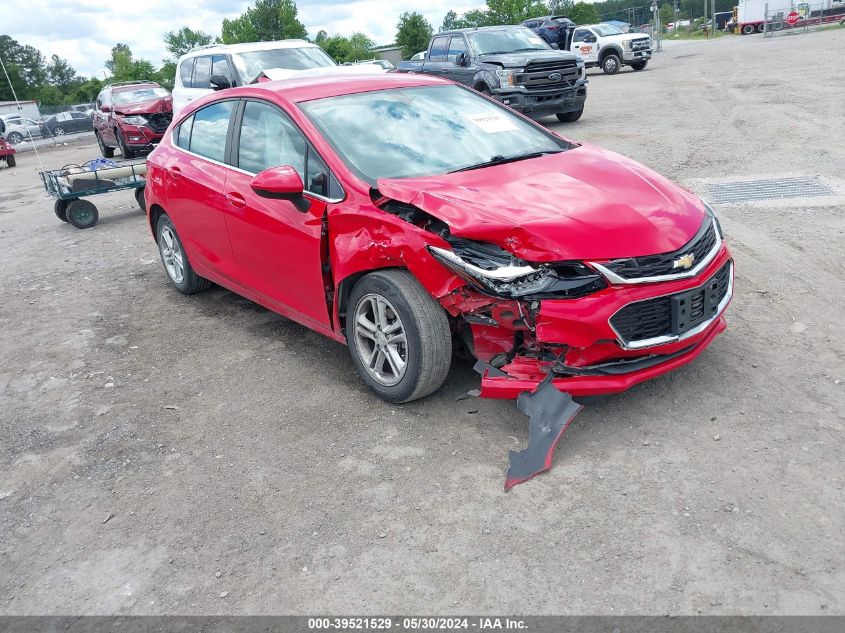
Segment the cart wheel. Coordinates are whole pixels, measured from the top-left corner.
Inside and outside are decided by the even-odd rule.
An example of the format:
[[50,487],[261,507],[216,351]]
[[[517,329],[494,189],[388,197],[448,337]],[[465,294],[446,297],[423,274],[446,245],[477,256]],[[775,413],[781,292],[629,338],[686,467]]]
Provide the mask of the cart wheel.
[[7,167],[15,167],[16,165],[16,159],[14,155],[8,155],[6,158]]
[[146,204],[144,195],[145,187],[135,188],[135,198],[137,203],[141,210],[146,212]]
[[54,211],[57,218],[64,222],[68,222],[67,209],[69,201],[61,199],[57,199],[54,204]]
[[84,229],[92,227],[98,222],[98,211],[95,205],[89,201],[81,199],[77,199],[69,203],[66,211],[68,222],[79,229]]

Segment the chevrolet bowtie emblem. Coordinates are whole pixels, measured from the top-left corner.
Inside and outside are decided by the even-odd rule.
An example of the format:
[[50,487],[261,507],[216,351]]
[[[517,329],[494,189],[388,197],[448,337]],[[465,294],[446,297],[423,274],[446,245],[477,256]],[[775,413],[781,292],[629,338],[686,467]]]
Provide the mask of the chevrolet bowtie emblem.
[[681,256],[673,261],[673,269],[681,268],[686,270],[691,268],[695,260],[695,256],[692,252]]

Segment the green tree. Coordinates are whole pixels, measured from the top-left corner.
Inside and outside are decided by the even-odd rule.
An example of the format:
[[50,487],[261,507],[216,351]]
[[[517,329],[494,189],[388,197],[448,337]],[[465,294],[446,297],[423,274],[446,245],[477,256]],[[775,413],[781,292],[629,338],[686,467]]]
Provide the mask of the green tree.
[[573,5],[569,12],[569,18],[577,24],[594,24],[600,21],[594,5],[579,1]]
[[551,0],[548,5],[550,15],[563,15],[568,16],[573,6],[573,0]]
[[[22,45],[8,35],[0,35],[0,56],[3,60],[12,85],[19,99],[32,99],[37,97],[36,92],[46,82],[47,70],[43,56],[38,49],[28,45]],[[13,93],[4,75],[0,81],[0,100],[13,100]]]
[[367,36],[359,32],[347,37],[341,35],[327,36],[322,30],[315,39],[315,43],[319,44],[333,59],[339,63],[348,62],[356,62],[364,59],[368,59],[372,56],[370,52],[375,45]]
[[486,0],[488,19],[490,24],[518,24],[523,21],[530,18],[548,14],[549,8],[545,3],[538,0]]
[[232,20],[223,19],[221,40],[226,44],[256,41],[271,41],[306,37],[307,31],[303,23],[299,21],[297,8],[294,0],[256,0],[254,7],[250,7],[240,16]]
[[397,28],[396,44],[400,46],[402,50],[402,55],[404,59],[408,59],[413,55],[420,51],[426,50],[433,33],[433,29],[430,23],[418,12],[406,12],[401,15]]
[[191,50],[196,47],[211,44],[213,40],[213,36],[202,31],[195,31],[186,26],[176,31],[165,32],[164,41],[166,49],[171,53],[174,59],[177,59]]
[[460,19],[458,15],[454,10],[450,10],[445,16],[438,30],[441,32],[446,31],[452,30],[457,28],[461,28],[459,24]]
[[46,80],[48,84],[57,88],[65,94],[74,86],[82,82],[82,78],[78,77],[75,69],[71,67],[67,61],[54,54],[51,58],[50,62],[46,65]]
[[154,80],[158,78],[158,73],[152,63],[143,59],[135,59],[127,44],[119,43],[112,48],[111,57],[105,64],[106,68],[111,72],[110,81],[119,81]]
[[667,4],[662,4],[659,8],[659,14],[661,23],[661,27],[665,29],[666,25],[670,22],[674,22],[674,10],[673,5]]

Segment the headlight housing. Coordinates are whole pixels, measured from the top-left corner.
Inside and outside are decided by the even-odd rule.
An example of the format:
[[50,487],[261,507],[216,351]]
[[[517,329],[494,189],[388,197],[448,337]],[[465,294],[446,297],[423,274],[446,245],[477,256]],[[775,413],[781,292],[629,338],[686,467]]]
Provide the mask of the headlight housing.
[[724,239],[724,234],[722,228],[718,219],[715,213],[711,207],[703,200],[701,200],[704,207],[707,215],[713,220],[719,235],[719,239]]
[[632,50],[632,40],[623,40],[622,45],[623,49],[628,51]]
[[497,69],[496,74],[500,81],[503,86],[515,86],[515,77],[516,71],[511,70]]
[[138,115],[132,115],[123,117],[123,122],[129,125],[142,126],[147,125],[147,120],[145,117]]
[[481,292],[501,298],[530,300],[539,299],[564,299],[584,296],[605,287],[602,277],[581,262],[563,262],[543,264],[530,264],[517,259],[511,254],[495,245],[450,237],[453,250],[430,246],[426,247],[435,259]]

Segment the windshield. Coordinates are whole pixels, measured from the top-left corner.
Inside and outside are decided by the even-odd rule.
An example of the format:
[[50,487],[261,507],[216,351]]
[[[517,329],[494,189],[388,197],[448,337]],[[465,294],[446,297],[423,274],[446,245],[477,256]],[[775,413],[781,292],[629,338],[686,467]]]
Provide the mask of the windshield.
[[276,68],[295,70],[304,70],[314,68],[337,65],[320,47],[303,47],[301,48],[285,48],[272,50],[254,51],[242,53],[236,53],[232,55],[233,62],[244,82],[250,82],[265,69]]
[[112,92],[112,98],[115,105],[123,105],[148,101],[168,97],[170,93],[166,89],[159,87],[146,88]]
[[603,25],[598,25],[591,27],[599,36],[603,37],[622,34],[624,32],[617,27],[605,24]]
[[456,86],[432,86],[393,89],[320,99],[298,104],[345,162],[365,180],[374,185],[378,179],[435,175],[466,168],[499,157],[510,157],[539,152],[553,152],[568,148],[567,144],[517,116],[506,108],[495,104],[469,90]]
[[469,32],[467,35],[477,55],[510,53],[534,50],[546,50],[551,49],[546,42],[527,28],[513,28],[498,30]]

